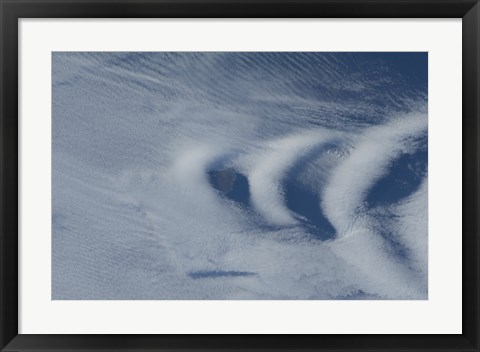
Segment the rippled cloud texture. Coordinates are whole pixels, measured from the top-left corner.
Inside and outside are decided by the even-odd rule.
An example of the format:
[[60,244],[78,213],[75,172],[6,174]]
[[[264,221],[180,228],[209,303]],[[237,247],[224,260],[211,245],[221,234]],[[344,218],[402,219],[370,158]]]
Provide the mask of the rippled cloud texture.
[[427,53],[137,53],[57,52],[52,54],[52,262],[52,299],[427,299]]

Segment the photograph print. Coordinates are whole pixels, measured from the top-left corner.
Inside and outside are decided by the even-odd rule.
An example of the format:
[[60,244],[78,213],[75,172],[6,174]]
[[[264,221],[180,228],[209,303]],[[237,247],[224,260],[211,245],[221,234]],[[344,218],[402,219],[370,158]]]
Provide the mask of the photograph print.
[[52,300],[427,300],[428,292],[428,52],[52,52]]

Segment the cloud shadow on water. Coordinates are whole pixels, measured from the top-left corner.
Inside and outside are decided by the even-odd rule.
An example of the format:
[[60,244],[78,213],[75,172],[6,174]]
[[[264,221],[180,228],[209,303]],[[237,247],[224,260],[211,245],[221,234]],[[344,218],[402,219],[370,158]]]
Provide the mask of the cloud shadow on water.
[[233,271],[209,270],[211,271],[197,271],[188,273],[188,276],[193,279],[217,278],[230,277],[245,277],[257,275],[253,272]]

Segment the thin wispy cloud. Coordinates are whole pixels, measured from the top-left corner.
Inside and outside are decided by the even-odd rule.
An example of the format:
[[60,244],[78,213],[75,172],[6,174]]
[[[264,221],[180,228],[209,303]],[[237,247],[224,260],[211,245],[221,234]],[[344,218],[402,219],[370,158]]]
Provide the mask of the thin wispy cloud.
[[427,53],[59,53],[52,53],[52,299],[426,299],[428,295],[427,172]]

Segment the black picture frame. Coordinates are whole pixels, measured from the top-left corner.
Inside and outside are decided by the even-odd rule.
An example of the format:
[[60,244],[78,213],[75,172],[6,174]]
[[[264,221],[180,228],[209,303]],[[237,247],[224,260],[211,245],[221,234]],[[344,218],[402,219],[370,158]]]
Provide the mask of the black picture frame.
[[[118,350],[127,351],[208,350],[233,351],[270,350],[293,351],[368,351],[372,350],[399,351],[479,351],[479,249],[478,230],[479,106],[480,6],[477,0],[259,0],[175,0],[0,0],[1,40],[0,44],[1,58],[0,115],[1,143],[0,181],[1,186],[0,221],[1,227],[0,240],[1,250],[0,285],[0,346],[2,351],[39,351],[56,350],[95,351]],[[462,258],[463,272],[462,315],[463,333],[459,335],[28,335],[18,334],[18,175],[18,19],[23,18],[133,18],[202,18],[236,18],[240,17],[265,18],[303,18],[307,17],[358,18],[462,18],[463,130],[462,148],[463,176],[462,204],[463,208]]]

